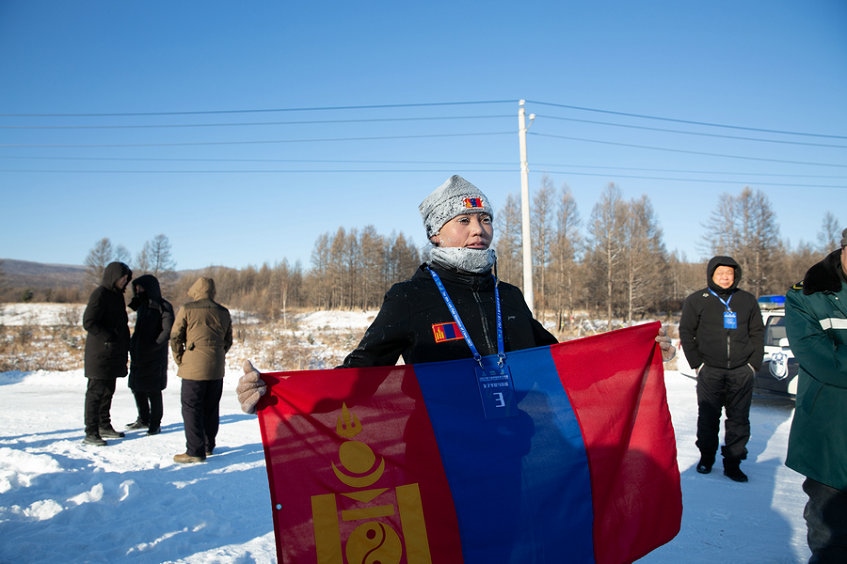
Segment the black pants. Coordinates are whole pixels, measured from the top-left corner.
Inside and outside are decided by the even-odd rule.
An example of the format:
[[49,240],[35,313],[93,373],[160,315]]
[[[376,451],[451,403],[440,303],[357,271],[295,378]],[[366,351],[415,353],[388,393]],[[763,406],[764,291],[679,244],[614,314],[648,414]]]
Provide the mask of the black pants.
[[152,428],[159,428],[163,415],[163,400],[161,391],[147,391],[133,390],[133,392],[138,412],[138,420]]
[[182,413],[186,438],[186,453],[192,456],[205,457],[205,453],[212,450],[215,446],[215,441],[219,426],[219,404],[222,394],[223,380],[201,381],[195,381],[182,379],[181,396]]
[[99,436],[99,429],[111,427],[110,409],[116,386],[116,378],[110,378],[108,379],[88,379],[85,400],[84,414],[85,434]]
[[809,498],[804,510],[804,515],[807,525],[807,541],[812,553],[809,564],[842,564],[847,561],[847,492],[835,489],[807,477],[803,484],[803,488]]
[[698,372],[696,389],[698,405],[697,436],[696,444],[703,455],[714,458],[719,446],[720,416],[724,407],[726,416],[723,455],[726,459],[741,461],[746,458],[747,452],[746,446],[750,436],[749,412],[751,406],[754,374],[751,368],[745,365],[734,369],[721,369],[704,365]]

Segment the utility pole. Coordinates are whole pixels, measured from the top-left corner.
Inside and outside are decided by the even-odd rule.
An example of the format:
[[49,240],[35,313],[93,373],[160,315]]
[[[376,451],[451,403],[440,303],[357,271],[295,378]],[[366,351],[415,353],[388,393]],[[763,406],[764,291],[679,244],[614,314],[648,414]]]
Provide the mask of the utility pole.
[[[520,100],[518,113],[521,179],[522,240],[523,276],[523,294],[530,311],[534,313],[534,302],[532,268],[532,253],[530,235],[530,205],[526,135],[528,128],[526,124],[525,107],[525,100]],[[536,115],[530,113],[530,126]]]

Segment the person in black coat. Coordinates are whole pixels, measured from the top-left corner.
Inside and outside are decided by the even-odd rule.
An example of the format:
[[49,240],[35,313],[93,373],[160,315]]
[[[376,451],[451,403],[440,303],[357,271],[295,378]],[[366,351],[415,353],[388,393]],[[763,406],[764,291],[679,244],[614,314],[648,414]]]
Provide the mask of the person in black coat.
[[110,411],[117,378],[126,376],[130,336],[126,306],[123,295],[132,275],[130,268],[122,262],[111,262],[105,268],[101,283],[91,294],[83,316],[83,326],[87,333],[84,358],[84,374],[88,380],[85,398],[85,443],[101,447],[107,444],[103,437],[116,438],[125,436],[122,432],[115,431],[111,423]]
[[[554,344],[557,340],[533,316],[518,288],[495,278],[496,253],[490,248],[493,238],[493,207],[481,190],[460,176],[454,175],[424,199],[419,208],[430,244],[425,263],[421,265],[410,280],[396,284],[389,289],[377,316],[357,346],[343,361],[342,367],[391,366],[401,357],[408,364],[461,359],[475,356],[461,332],[436,282],[436,277],[442,284],[479,355],[498,354],[495,286],[498,290],[502,314],[504,352]],[[244,413],[254,413],[259,398],[267,391],[258,371],[247,360],[237,390],[239,402]],[[675,352],[663,328],[657,338],[665,361],[672,359]]]
[[720,418],[722,410],[726,409],[725,444],[721,449],[725,475],[738,482],[745,482],[749,479],[739,468],[747,453],[746,445],[750,436],[749,414],[752,398],[754,375],[763,362],[764,346],[764,326],[760,309],[755,296],[737,288],[742,272],[741,267],[733,258],[726,256],[714,256],[707,265],[707,287],[691,294],[684,301],[679,327],[680,340],[688,364],[698,372],[696,389],[698,405],[697,438],[696,445],[702,454],[696,469],[699,473],[708,474],[714,464],[719,443]]
[[379,313],[356,348],[344,359],[343,367],[384,366],[394,365],[401,356],[406,364],[452,360],[473,356],[468,345],[457,330],[450,312],[433,280],[431,272],[437,273],[481,355],[497,354],[496,306],[494,288],[498,285],[503,320],[509,320],[504,335],[505,352],[553,344],[558,342],[531,314],[519,289],[512,285],[495,279],[489,270],[479,273],[466,271],[435,261],[420,266],[411,279],[395,284],[387,293]]
[[137,420],[126,426],[130,429],[147,429],[147,435],[159,434],[163,411],[162,390],[166,389],[167,381],[169,339],[174,320],[174,310],[172,305],[162,297],[159,282],[155,276],[146,273],[132,282],[134,296],[128,306],[137,312],[135,329],[130,340],[130,359],[129,386],[133,393],[138,411]]

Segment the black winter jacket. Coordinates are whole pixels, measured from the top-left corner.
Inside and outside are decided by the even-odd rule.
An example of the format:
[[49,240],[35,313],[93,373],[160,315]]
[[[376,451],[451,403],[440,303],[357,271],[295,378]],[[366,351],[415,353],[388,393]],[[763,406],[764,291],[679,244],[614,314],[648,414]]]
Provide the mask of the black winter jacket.
[[126,306],[122,292],[114,285],[125,273],[131,277],[131,271],[124,263],[114,262],[106,266],[101,284],[92,292],[83,316],[83,326],[87,333],[84,358],[84,373],[88,379],[108,379],[126,376],[130,336]]
[[[764,326],[760,309],[756,298],[750,293],[737,288],[742,273],[739,265],[730,257],[720,256],[712,258],[707,267],[708,286],[688,296],[684,301],[679,328],[680,339],[685,356],[690,366],[696,369],[704,364],[711,367],[731,369],[750,364],[756,371],[762,365],[764,350]],[[732,266],[735,270],[734,284],[727,290],[718,287],[711,279],[718,266]],[[724,314],[726,307],[712,291],[716,293],[725,301],[729,300],[730,309],[737,314],[737,329],[724,329]]]
[[137,311],[135,328],[130,341],[130,369],[128,383],[130,388],[135,391],[153,392],[164,390],[167,384],[168,357],[170,332],[174,322],[174,310],[172,305],[162,297],[158,280],[153,275],[144,275],[133,281],[133,288],[140,287],[144,288],[144,292],[136,293],[129,305],[130,308]]
[[[453,318],[425,265],[421,265],[410,280],[393,285],[386,294],[381,309],[359,344],[344,360],[342,367],[391,366],[402,356],[406,364],[452,360],[473,357],[468,345],[453,325]],[[484,356],[497,353],[496,315],[493,276],[489,273],[479,275],[453,271],[434,265],[433,269],[437,272],[480,354]],[[500,281],[499,288],[506,351],[517,350],[553,344],[558,341],[531,315],[519,288]]]

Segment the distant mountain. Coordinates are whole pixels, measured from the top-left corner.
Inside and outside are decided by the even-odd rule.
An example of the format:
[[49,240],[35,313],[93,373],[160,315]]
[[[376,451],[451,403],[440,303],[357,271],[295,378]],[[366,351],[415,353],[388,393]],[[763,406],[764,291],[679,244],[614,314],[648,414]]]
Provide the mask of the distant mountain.
[[5,287],[38,289],[45,288],[77,288],[86,285],[86,267],[79,265],[48,264],[10,259],[0,259],[0,279]]

